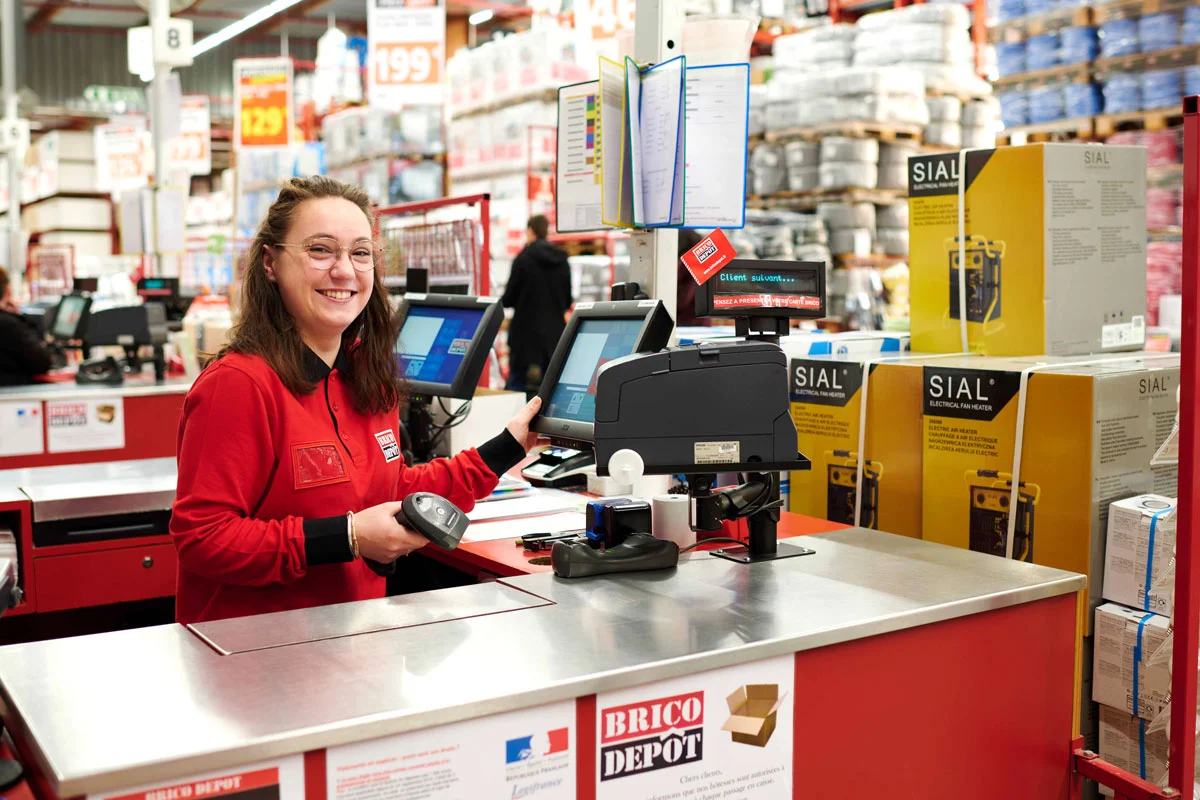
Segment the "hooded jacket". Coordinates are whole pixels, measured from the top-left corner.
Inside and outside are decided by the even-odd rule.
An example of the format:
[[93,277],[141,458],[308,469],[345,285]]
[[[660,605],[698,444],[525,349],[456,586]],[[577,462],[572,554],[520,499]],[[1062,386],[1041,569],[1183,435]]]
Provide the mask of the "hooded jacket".
[[510,368],[514,374],[523,373],[531,364],[546,367],[565,328],[564,315],[573,303],[570,272],[567,253],[544,239],[538,239],[525,247],[513,261],[511,273],[502,299],[503,305],[515,309],[508,331]]

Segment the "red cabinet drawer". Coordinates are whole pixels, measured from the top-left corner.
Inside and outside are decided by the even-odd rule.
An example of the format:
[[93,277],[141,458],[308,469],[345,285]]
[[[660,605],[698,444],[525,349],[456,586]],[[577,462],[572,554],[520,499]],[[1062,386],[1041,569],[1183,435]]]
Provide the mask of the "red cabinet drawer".
[[161,597],[174,595],[176,582],[176,552],[173,544],[168,543],[69,555],[35,558],[37,609],[39,613]]

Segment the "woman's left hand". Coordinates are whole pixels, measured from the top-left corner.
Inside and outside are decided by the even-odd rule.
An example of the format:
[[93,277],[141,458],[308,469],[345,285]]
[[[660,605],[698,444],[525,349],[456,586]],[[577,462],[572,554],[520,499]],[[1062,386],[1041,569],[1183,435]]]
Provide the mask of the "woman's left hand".
[[532,420],[541,408],[541,397],[534,397],[506,426],[507,430],[521,445],[526,452],[537,442],[538,434],[530,432],[529,427]]

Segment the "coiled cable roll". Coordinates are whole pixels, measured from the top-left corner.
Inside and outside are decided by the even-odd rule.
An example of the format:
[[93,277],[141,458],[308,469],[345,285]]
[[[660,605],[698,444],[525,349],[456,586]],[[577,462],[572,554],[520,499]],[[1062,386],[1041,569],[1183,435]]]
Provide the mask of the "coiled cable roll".
[[864,162],[877,163],[879,158],[879,142],[874,139],[862,139],[831,136],[823,139],[820,144],[820,158],[822,163],[831,162]]
[[1029,91],[1030,119],[1033,124],[1048,122],[1063,119],[1065,115],[1065,95],[1062,85],[1037,87]]
[[1141,110],[1141,99],[1140,95],[1141,83],[1139,76],[1126,74],[1114,74],[1104,83],[1103,90],[1105,112],[1110,114],[1115,113],[1126,113]]
[[909,232],[907,228],[878,228],[876,235],[876,241],[884,253],[888,255],[900,255],[907,256],[909,252]]
[[788,167],[787,172],[787,183],[790,191],[814,191],[821,188],[819,167],[815,166],[807,167]]
[[881,189],[896,190],[907,192],[908,186],[908,169],[907,164],[891,164],[879,164],[877,188]]
[[787,171],[783,165],[783,156],[781,148],[773,144],[761,144],[752,151],[750,158],[750,175],[753,195],[769,195],[784,190],[786,186]]
[[907,228],[909,224],[909,210],[907,202],[899,202],[888,205],[877,206],[875,217],[875,221],[878,228]]
[[1067,27],[1060,32],[1060,63],[1067,65],[1087,62],[1094,60],[1099,53],[1099,40],[1096,28],[1091,26]]
[[859,256],[866,256],[871,254],[873,243],[872,232],[866,229],[843,229],[831,231],[830,238],[830,250],[836,254],[851,254]]
[[963,108],[963,102],[957,97],[948,95],[946,96],[928,96],[925,101],[928,109],[931,122],[951,122],[958,123],[961,119]]
[[1180,41],[1181,28],[1179,16],[1173,12],[1163,12],[1140,16],[1137,21],[1137,36],[1141,52],[1151,52],[1177,46]]
[[1112,19],[1100,25],[1098,31],[1101,56],[1107,58],[1136,54],[1139,46],[1137,21],[1132,19]]
[[1024,40],[1015,42],[999,42],[995,46],[998,73],[1000,77],[1005,77],[1026,72],[1026,46]]
[[960,124],[956,122],[938,122],[927,125],[925,129],[924,140],[927,144],[938,146],[957,148],[962,146],[962,129]]
[[820,144],[816,142],[798,141],[791,141],[784,144],[785,163],[789,169],[798,168],[816,168],[820,162]]
[[914,143],[902,142],[881,143],[879,154],[879,165],[891,165],[896,164],[907,165],[909,158],[921,154],[920,146]]
[[820,187],[824,189],[847,189],[852,188],[873,189],[878,187],[878,166],[874,163],[844,161],[846,162],[823,162],[819,168]]
[[1182,76],[1178,69],[1166,69],[1146,72],[1141,75],[1141,106],[1143,110],[1152,110],[1178,106],[1181,100]]
[[854,203],[838,201],[818,202],[817,213],[831,231],[838,230],[859,228],[874,231],[877,225],[876,208],[872,203]]
[[1065,112],[1067,118],[1073,118],[1096,115],[1102,113],[1103,107],[1103,97],[1099,86],[1094,83],[1070,83],[1065,86]]
[[1059,63],[1060,45],[1060,38],[1057,32],[1053,32],[1031,37],[1026,41],[1026,66],[1028,70],[1039,70],[1051,68]]
[[994,129],[990,127],[974,127],[962,126],[962,147],[970,149],[989,149],[996,147],[996,134]]

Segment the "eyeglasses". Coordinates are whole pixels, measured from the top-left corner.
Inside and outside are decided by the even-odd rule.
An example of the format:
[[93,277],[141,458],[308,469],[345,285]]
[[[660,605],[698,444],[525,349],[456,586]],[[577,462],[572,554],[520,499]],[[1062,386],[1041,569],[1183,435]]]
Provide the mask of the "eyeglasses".
[[373,270],[377,264],[383,263],[383,249],[370,240],[364,239],[359,240],[346,247],[342,247],[335,239],[328,237],[316,237],[301,243],[275,243],[280,247],[298,248],[306,253],[309,265],[318,270],[329,270],[339,261],[344,253],[349,253],[350,262],[356,271],[364,272]]

